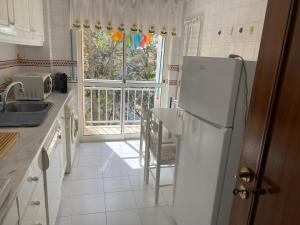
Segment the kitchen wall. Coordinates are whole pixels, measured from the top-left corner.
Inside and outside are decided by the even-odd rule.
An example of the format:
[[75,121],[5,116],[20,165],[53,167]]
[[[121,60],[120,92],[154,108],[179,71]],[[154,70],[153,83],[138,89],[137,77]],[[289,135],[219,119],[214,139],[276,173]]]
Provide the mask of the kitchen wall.
[[186,13],[185,20],[199,16],[201,25],[199,38],[199,56],[227,57],[231,53],[238,54],[249,60],[256,60],[257,58],[260,45],[261,36],[264,22],[267,0],[194,0],[189,2],[186,8]]
[[19,72],[19,68],[15,66],[16,64],[16,57],[18,50],[17,45],[2,43],[0,43],[0,87],[3,82],[4,82],[6,78],[13,74],[17,72]]
[[43,0],[44,8],[44,21],[45,39],[44,46],[40,47],[25,46],[2,43],[0,43],[0,85],[9,76],[15,73],[30,71],[49,72],[55,73],[58,72],[64,72],[69,75],[76,74],[76,51],[72,60],[71,47],[71,35],[69,27],[69,0]]
[[22,58],[26,59],[31,61],[26,65],[22,67],[26,71],[32,70],[56,73],[57,72],[64,72],[69,75],[73,74],[72,66],[76,66],[76,62],[72,60],[71,53],[71,41],[69,25],[69,13],[70,15],[69,4],[70,4],[69,0],[44,0],[44,17],[45,39],[45,43],[43,47],[33,47],[21,46],[19,49]]

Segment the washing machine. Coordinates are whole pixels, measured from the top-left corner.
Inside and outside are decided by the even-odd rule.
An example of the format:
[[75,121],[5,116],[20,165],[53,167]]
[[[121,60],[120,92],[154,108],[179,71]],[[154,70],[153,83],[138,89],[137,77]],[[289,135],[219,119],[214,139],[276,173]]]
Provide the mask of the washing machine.
[[75,101],[73,97],[72,96],[65,106],[65,111],[66,127],[65,132],[66,130],[66,144],[67,162],[66,173],[70,173],[74,159],[76,148],[78,136],[78,131],[79,127],[78,122],[78,118]]

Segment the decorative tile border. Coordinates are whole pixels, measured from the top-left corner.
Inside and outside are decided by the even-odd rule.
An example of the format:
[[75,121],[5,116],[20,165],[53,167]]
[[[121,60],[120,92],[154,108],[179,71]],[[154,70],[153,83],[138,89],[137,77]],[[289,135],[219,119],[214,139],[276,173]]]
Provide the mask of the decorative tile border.
[[33,60],[25,59],[22,59],[18,60],[18,65],[21,66],[28,66],[43,67],[60,66],[64,67],[65,66],[77,66],[77,61],[69,60]]
[[17,66],[18,62],[17,64],[17,60],[6,60],[4,61],[0,61],[0,69],[6,69],[12,67]]
[[11,67],[20,66],[24,66],[43,67],[60,66],[62,67],[77,66],[77,61],[69,60],[39,60],[21,59],[18,59],[14,60],[10,60],[0,61],[0,69],[6,69]]
[[168,68],[170,71],[174,71],[179,72],[179,65],[169,65]]
[[175,85],[175,87],[178,83],[177,80],[166,80],[166,82],[165,83],[169,85]]

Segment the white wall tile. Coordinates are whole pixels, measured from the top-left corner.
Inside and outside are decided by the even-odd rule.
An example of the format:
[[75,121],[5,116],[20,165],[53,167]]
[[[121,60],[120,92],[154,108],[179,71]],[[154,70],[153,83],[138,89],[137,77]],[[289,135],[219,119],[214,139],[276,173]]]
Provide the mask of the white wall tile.
[[[190,18],[196,16],[202,16],[202,24],[203,22],[202,32],[200,36],[200,51],[199,55],[204,56],[226,57],[231,53],[242,55],[245,59],[256,60],[257,58],[258,47],[260,42],[267,3],[267,0],[196,0],[189,2],[186,8],[186,18]],[[251,33],[249,29],[252,25],[254,29]],[[222,31],[222,35],[218,35],[218,31]],[[243,28],[243,32],[239,32],[240,28]]]

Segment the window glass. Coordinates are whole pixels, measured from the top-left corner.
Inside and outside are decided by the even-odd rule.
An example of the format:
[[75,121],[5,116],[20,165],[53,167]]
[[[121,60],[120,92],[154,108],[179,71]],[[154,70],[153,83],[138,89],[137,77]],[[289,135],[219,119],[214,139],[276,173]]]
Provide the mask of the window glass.
[[84,75],[84,79],[92,79],[115,80],[122,80],[123,68],[123,42],[115,42],[112,37],[112,36],[104,32],[98,32],[84,31]]
[[156,72],[157,64],[161,62],[158,60],[158,49],[160,42],[160,36],[156,35],[153,39],[152,43],[146,47],[142,48],[128,47],[126,49],[126,80],[143,81],[155,81],[156,77],[157,71]]

